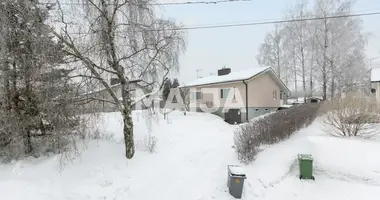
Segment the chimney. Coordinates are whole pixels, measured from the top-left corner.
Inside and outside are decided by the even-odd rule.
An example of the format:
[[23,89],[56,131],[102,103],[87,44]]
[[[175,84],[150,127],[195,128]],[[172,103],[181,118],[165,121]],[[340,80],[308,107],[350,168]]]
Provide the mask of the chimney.
[[223,67],[223,68],[218,70],[218,76],[220,76],[227,75],[231,73],[231,68],[229,68]]
[[120,83],[119,79],[117,78],[111,78],[110,82],[111,86],[115,85]]

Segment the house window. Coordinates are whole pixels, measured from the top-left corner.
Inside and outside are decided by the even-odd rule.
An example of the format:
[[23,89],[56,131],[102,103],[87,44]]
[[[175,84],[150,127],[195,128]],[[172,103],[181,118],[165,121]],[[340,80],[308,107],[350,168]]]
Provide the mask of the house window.
[[220,98],[223,99],[232,98],[233,96],[231,92],[231,89],[230,88],[226,88],[224,89],[220,89]]
[[280,91],[280,100],[283,100],[283,93],[284,92]]
[[196,100],[198,100],[202,99],[202,93],[200,92],[196,92]]

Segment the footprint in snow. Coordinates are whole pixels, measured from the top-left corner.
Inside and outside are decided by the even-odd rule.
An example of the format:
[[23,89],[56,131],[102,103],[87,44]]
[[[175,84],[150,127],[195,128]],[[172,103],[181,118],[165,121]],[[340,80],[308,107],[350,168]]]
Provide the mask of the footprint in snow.
[[113,182],[108,180],[104,180],[102,181],[98,181],[98,184],[103,187],[107,187],[111,185],[112,185]]

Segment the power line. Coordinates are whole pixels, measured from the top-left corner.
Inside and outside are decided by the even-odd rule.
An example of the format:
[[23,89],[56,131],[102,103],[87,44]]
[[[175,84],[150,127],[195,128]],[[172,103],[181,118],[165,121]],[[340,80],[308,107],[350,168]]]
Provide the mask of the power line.
[[[380,11],[378,12],[359,13],[355,14],[337,15],[322,17],[300,18],[299,19],[281,20],[259,21],[242,23],[224,24],[198,26],[182,27],[181,27],[174,29],[169,29],[171,28],[158,30],[159,29],[143,30],[146,31],[163,31],[167,30],[171,31],[186,30],[207,29],[222,28],[241,27],[248,26],[255,26],[262,25],[275,24],[290,23],[306,21],[312,21],[328,19],[334,19],[345,18],[354,17],[367,16],[380,15]],[[73,32],[68,34],[78,34],[82,35],[87,34],[95,34],[93,33],[78,33]]]
[[[164,6],[181,5],[188,5],[205,4],[209,4],[213,5],[221,3],[225,3],[242,2],[253,2],[253,0],[219,0],[215,1],[196,1],[178,2],[159,3],[148,3],[148,5],[159,6]],[[91,5],[93,4],[83,3],[78,3],[70,2],[72,3],[62,2],[58,3],[61,5]],[[41,2],[37,4],[45,5],[52,4],[55,2]],[[115,5],[113,4],[107,4],[110,5]]]
[[372,12],[370,13],[363,13],[344,15],[340,15],[323,17],[303,18],[298,19],[284,20],[277,20],[258,22],[254,22],[240,23],[232,24],[216,25],[198,26],[188,27],[184,27],[176,29],[164,29],[167,30],[183,30],[202,29],[223,28],[233,27],[254,26],[261,25],[276,24],[289,23],[307,21],[312,21],[328,19],[336,19],[343,18],[356,17],[365,16],[380,15],[380,12]]

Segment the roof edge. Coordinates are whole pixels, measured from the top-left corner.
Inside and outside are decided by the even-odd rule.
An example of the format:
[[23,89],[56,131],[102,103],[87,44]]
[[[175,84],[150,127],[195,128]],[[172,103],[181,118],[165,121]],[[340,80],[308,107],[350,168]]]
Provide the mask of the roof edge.
[[226,84],[236,82],[244,81],[248,81],[254,78],[264,74],[268,72],[268,71],[272,72],[272,73],[282,86],[286,90],[289,95],[291,92],[290,90],[278,76],[275,72],[272,67],[266,67],[268,68],[246,79],[240,79],[228,81],[224,81],[212,83],[202,84],[195,85],[189,86],[179,86],[179,88],[187,88],[203,86],[208,86],[222,84]]
[[188,86],[184,85],[185,86],[179,86],[179,88],[186,88],[195,87],[211,85],[215,85],[219,84],[230,83],[244,81],[249,80],[257,76],[262,74],[263,73],[264,73],[270,69],[272,68],[270,67],[266,67],[268,68],[256,74],[251,76],[251,77],[244,79],[239,79],[227,81],[223,81],[211,83],[201,84]]

